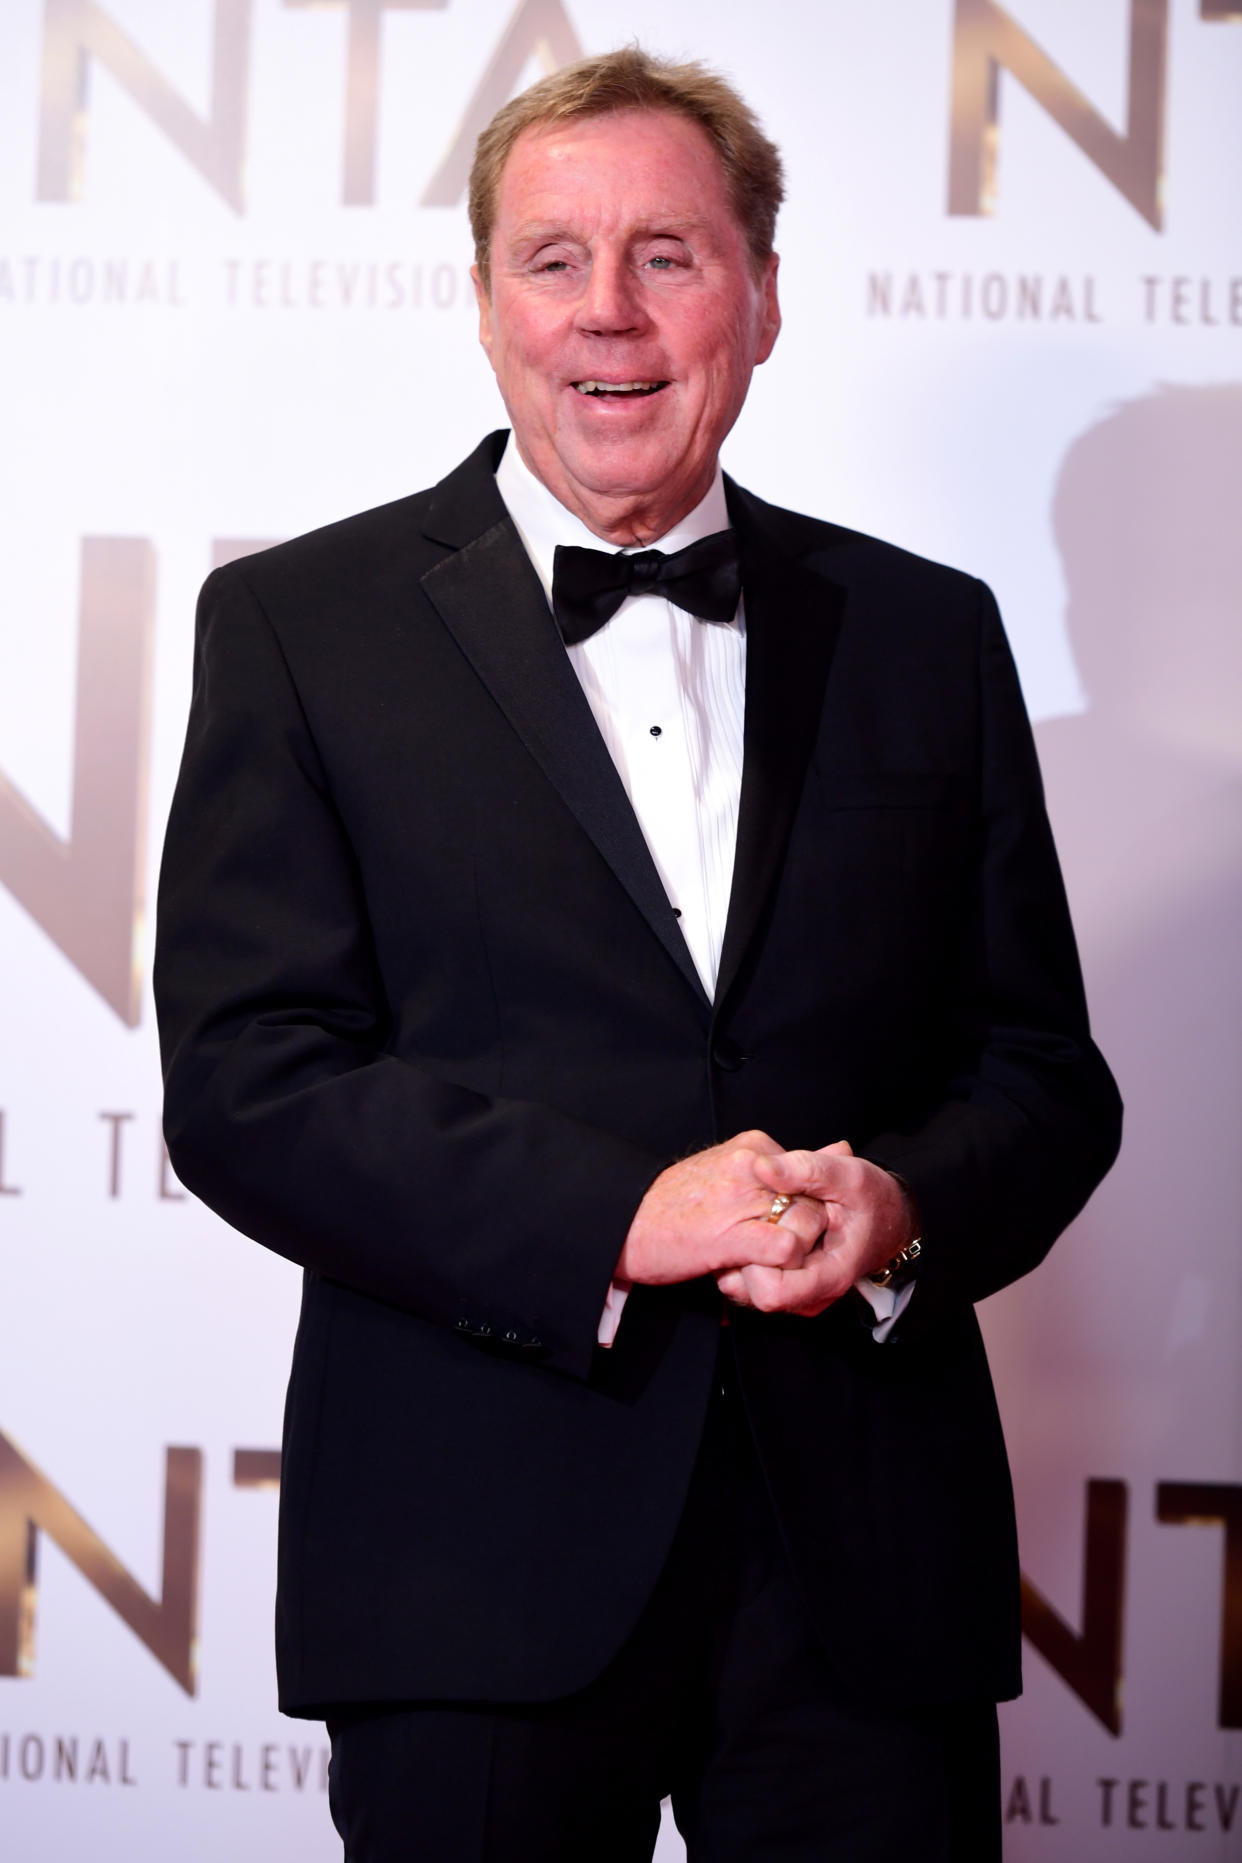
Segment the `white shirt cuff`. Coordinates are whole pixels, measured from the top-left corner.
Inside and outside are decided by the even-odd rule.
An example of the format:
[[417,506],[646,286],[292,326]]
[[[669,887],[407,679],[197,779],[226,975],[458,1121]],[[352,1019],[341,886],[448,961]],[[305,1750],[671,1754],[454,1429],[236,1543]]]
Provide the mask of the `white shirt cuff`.
[[[914,1289],[913,1282],[899,1290],[878,1287],[866,1277],[853,1284],[872,1309],[875,1319],[871,1333],[877,1343],[883,1344],[907,1306]],[[611,1282],[597,1328],[597,1343],[603,1348],[610,1348],[615,1339],[629,1290]]]
[[629,1290],[611,1282],[605,1298],[604,1307],[600,1317],[597,1329],[597,1343],[604,1348],[610,1348],[615,1339]]
[[873,1338],[878,1343],[883,1344],[904,1311],[914,1290],[913,1281],[897,1291],[889,1287],[880,1287],[865,1277],[854,1283],[854,1287],[863,1297],[872,1309],[875,1322],[872,1327]]

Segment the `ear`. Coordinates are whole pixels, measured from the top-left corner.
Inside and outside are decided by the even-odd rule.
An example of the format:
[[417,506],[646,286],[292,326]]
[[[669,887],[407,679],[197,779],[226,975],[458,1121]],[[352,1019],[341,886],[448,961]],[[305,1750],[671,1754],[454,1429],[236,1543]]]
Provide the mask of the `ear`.
[[781,317],[777,288],[777,277],[779,266],[779,256],[773,252],[766,261],[761,280],[763,311],[755,360],[756,365],[767,360],[772,351],[781,327]]
[[483,283],[478,265],[474,263],[469,270],[474,287],[479,316],[479,340],[491,361],[492,355],[492,321],[490,297]]

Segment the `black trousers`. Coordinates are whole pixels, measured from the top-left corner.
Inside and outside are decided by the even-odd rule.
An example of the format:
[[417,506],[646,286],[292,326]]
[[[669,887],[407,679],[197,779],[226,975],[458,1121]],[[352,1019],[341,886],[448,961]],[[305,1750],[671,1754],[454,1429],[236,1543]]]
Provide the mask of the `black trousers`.
[[[661,1797],[669,1794],[691,1863],[999,1863],[1001,1852],[996,1713],[990,1701],[901,1715],[867,1709],[843,1692],[813,1634],[785,1554],[734,1381],[727,1335],[722,1342],[721,1375],[682,1521],[662,1577],[635,1631],[601,1677],[573,1697],[541,1705],[410,1703],[347,1707],[331,1717],[330,1807],[349,1863],[649,1863],[658,1835]],[[842,1598],[841,1611],[895,1607]]]

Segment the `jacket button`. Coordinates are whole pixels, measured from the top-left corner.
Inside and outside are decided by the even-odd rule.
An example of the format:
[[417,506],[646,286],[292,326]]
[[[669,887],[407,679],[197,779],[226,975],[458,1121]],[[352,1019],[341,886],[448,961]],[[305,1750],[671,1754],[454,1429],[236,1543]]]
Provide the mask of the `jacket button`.
[[464,1318],[459,1318],[455,1325],[455,1330],[462,1332],[468,1332],[470,1329],[470,1323],[468,1319]]
[[518,1335],[516,1331],[512,1330],[507,1330],[504,1335],[504,1342],[510,1344],[515,1344],[518,1340]]
[[712,1059],[716,1067],[727,1072],[737,1071],[749,1058],[733,1040],[726,1036],[719,1036],[712,1047]]

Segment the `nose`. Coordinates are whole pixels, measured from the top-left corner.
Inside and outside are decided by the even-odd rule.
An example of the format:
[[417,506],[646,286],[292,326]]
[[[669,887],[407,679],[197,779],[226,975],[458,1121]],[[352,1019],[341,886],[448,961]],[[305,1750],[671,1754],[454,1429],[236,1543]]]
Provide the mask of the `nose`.
[[580,330],[588,334],[613,336],[639,334],[648,328],[650,320],[644,305],[641,285],[625,255],[597,252],[593,257],[589,275],[578,306],[577,321]]

